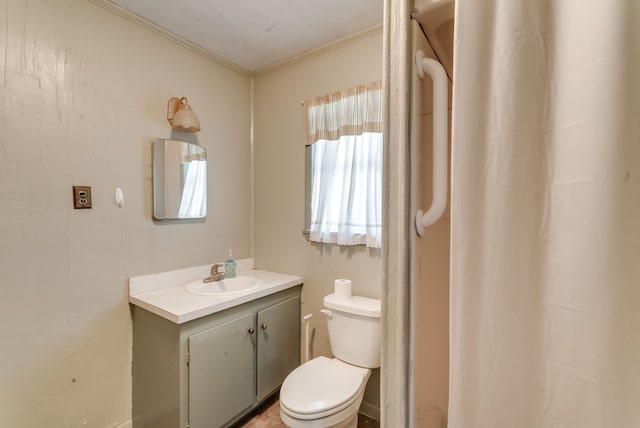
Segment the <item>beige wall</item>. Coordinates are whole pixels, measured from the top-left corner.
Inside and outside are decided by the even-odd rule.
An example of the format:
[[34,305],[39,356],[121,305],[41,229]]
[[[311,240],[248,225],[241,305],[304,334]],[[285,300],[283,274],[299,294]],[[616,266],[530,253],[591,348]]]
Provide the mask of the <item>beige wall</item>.
[[[382,32],[256,79],[255,84],[255,169],[255,260],[259,268],[300,275],[304,278],[302,314],[314,313],[312,322],[315,330],[313,355],[330,355],[326,324],[320,312],[323,297],[332,292],[334,278],[348,278],[352,280],[354,293],[368,297],[382,298],[382,275],[381,252],[360,246],[348,247],[314,244],[307,242],[301,233],[304,228],[304,195],[305,171],[303,111],[301,101],[318,95],[381,79],[382,75]],[[377,371],[370,381],[365,401],[375,408],[379,408],[379,379]]]
[[[0,339],[4,350],[0,365],[0,427],[84,426],[111,427],[127,424],[131,415],[131,320],[127,296],[127,277],[221,261],[230,247],[238,259],[251,256],[252,237],[257,267],[304,276],[303,313],[315,313],[314,355],[329,354],[325,324],[319,313],[323,296],[331,292],[335,277],[352,278],[356,294],[380,298],[382,291],[380,251],[310,244],[303,239],[304,159],[301,100],[382,77],[382,33],[376,34],[262,77],[255,80],[255,236],[251,236],[250,80],[85,0],[0,0],[0,9],[7,12],[0,21],[0,285]],[[209,151],[209,216],[205,222],[155,224],[151,218],[151,139],[171,137],[199,143]],[[200,118],[203,130],[196,135],[172,133],[166,121],[166,102],[170,96],[186,96]],[[71,185],[92,185],[93,210],[72,210]],[[372,377],[365,400],[374,408],[379,406],[378,378]],[[125,207],[117,208],[112,198],[116,186],[124,189]]]
[[[426,229],[424,236],[416,240],[416,281],[412,291],[413,327],[412,335],[414,350],[412,357],[413,361],[414,423],[415,427],[440,428],[433,424],[435,412],[440,411],[446,420],[448,405],[449,357],[449,263],[450,217],[449,204],[440,220]],[[425,77],[419,84],[417,77],[412,77],[420,93],[419,121],[420,125],[419,187],[418,206],[426,212],[432,202],[433,146],[433,117],[432,100],[433,86],[429,77]],[[417,25],[412,20],[413,44],[424,52],[427,57],[436,58],[427,41]],[[451,105],[451,86],[449,92],[449,108]]]
[[[0,0],[0,245],[0,427],[113,427],[128,421],[131,415],[131,320],[127,298],[127,277],[223,260],[229,247],[238,258],[250,256],[250,80],[84,0]],[[202,122],[202,133],[174,136],[198,142],[209,151],[209,215],[207,221],[188,224],[154,224],[151,218],[151,139],[172,136],[166,118],[166,104],[169,96],[187,96]],[[73,185],[93,186],[93,210],[72,210]],[[120,210],[112,199],[116,187],[122,187],[126,201]]]

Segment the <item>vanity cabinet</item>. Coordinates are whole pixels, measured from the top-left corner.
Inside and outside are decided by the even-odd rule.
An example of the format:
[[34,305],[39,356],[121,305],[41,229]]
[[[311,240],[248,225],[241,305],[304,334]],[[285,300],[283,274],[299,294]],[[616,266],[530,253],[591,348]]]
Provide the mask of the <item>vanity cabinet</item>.
[[133,392],[133,427],[208,428],[227,427],[240,419],[276,391],[289,373],[300,364],[300,285],[296,287],[182,324],[177,324],[138,307],[134,307]]
[[188,367],[189,427],[219,427],[253,406],[255,396],[253,387],[255,383],[255,338],[256,316],[252,313],[192,335],[188,339]]
[[[261,401],[271,395],[282,383],[288,374],[300,364],[299,354],[300,346],[300,299],[291,298],[266,308],[257,313],[258,337],[257,368],[257,400]],[[282,350],[298,350],[288,353]],[[291,329],[292,325],[299,326],[295,329]]]

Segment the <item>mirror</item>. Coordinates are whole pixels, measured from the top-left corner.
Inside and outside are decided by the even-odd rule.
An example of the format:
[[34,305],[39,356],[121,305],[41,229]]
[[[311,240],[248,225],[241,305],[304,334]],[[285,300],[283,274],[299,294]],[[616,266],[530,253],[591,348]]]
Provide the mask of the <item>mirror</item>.
[[196,144],[177,140],[158,139],[153,141],[152,146],[153,168],[153,219],[160,220],[200,219],[207,217],[207,170],[206,149]]

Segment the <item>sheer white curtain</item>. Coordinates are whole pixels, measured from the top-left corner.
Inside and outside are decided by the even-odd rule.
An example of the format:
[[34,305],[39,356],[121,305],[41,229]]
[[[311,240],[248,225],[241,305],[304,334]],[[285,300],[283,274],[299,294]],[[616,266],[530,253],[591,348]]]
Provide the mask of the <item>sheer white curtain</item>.
[[310,240],[320,242],[329,242],[344,245],[364,244],[369,247],[379,248],[381,244],[382,160],[382,133],[365,133],[358,136],[344,136],[335,141],[319,140],[314,144],[316,161],[312,163],[312,176]]
[[382,201],[382,150],[380,81],[305,101],[307,137],[307,144],[312,144],[310,212],[310,240],[341,245],[364,245],[371,247],[381,247]]
[[200,217],[206,215],[207,199],[207,191],[206,187],[207,173],[207,164],[206,160],[193,160],[185,164],[186,170],[184,180],[184,184],[181,196],[178,217],[183,218]]
[[548,1],[514,0],[456,0],[452,164],[451,357],[449,428],[640,428],[640,5],[636,0]]
[[207,210],[207,167],[206,154],[199,148],[190,144],[184,144],[181,146],[182,168],[182,184],[180,204],[178,214],[179,218],[201,217],[206,216]]

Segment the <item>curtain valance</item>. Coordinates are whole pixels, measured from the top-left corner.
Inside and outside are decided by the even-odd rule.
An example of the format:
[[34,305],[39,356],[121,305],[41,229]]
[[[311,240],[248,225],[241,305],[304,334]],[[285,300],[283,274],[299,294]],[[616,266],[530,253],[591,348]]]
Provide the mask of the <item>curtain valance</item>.
[[305,144],[312,144],[319,140],[336,140],[343,136],[360,135],[366,132],[382,132],[381,80],[310,99],[304,102],[306,135]]

